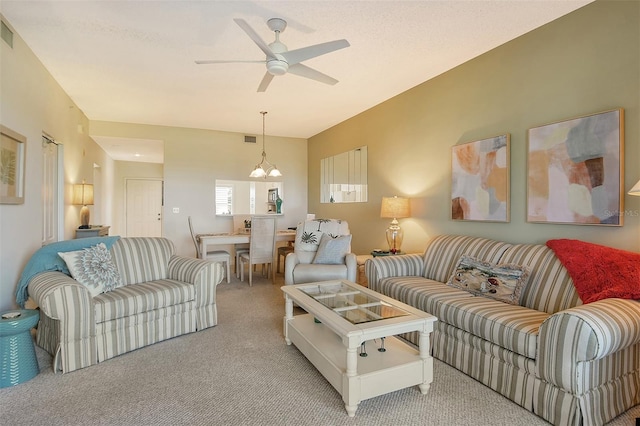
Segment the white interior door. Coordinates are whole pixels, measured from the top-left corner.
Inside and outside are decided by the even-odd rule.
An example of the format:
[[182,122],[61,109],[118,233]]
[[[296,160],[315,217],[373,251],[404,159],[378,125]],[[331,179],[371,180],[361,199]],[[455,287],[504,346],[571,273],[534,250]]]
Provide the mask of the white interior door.
[[42,142],[42,174],[43,178],[42,187],[43,218],[42,237],[42,244],[43,246],[63,239],[63,215],[62,211],[63,201],[63,178],[62,174],[64,169],[63,164],[63,146],[58,144],[50,137],[43,135]]
[[144,179],[126,179],[126,237],[157,237],[162,236],[162,194],[163,182],[160,180]]

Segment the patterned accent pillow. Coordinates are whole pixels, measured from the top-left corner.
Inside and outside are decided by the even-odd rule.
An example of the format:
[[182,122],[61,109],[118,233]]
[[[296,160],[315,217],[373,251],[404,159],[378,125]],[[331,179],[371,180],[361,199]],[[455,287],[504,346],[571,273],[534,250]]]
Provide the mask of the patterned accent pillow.
[[458,262],[453,274],[448,280],[447,285],[467,291],[473,294],[493,299],[510,304],[518,305],[521,292],[528,280],[530,272],[525,266],[510,264],[501,264],[497,265],[479,260],[466,255],[462,255]]
[[349,252],[352,235],[345,235],[333,238],[328,234],[322,234],[322,235],[318,249],[312,263],[317,264],[344,264],[346,254]]
[[59,252],[58,254],[65,262],[73,278],[88,289],[93,297],[112,290],[123,285],[116,266],[113,262],[109,251],[104,243],[100,243],[96,245],[82,250],[67,252]]

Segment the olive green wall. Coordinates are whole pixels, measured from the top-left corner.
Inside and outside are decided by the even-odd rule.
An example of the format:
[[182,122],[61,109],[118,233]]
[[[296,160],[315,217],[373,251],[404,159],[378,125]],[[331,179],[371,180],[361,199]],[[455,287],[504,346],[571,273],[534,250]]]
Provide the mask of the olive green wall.
[[[579,239],[640,252],[640,198],[625,194],[640,178],[639,108],[640,80],[640,1],[597,1],[455,68],[311,138],[308,145],[309,173],[309,211],[318,217],[347,219],[354,235],[353,250],[361,255],[375,248],[387,248],[384,232],[390,221],[379,217],[382,196],[400,195],[412,198],[412,218],[402,219],[401,224],[405,231],[404,252],[422,252],[428,238],[441,233],[475,235],[507,241],[543,243],[554,238]],[[625,111],[624,227],[577,225],[526,223],[526,156],[527,130],[532,127],[560,120],[622,107]],[[451,166],[451,146],[506,133],[511,135],[510,223],[463,222],[450,220]],[[368,164],[369,202],[352,204],[320,204],[320,159],[363,145],[368,146]]]

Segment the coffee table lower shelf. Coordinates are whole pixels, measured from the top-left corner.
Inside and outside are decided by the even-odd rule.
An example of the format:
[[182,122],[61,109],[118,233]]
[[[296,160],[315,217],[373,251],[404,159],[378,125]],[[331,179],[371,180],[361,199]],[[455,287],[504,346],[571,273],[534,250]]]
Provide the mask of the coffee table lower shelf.
[[316,323],[312,315],[304,314],[285,321],[287,343],[295,345],[327,380],[342,395],[348,415],[353,417],[360,401],[409,387],[418,385],[422,393],[426,394],[433,379],[433,360],[431,356],[421,359],[419,350],[393,336],[385,338],[384,345],[386,351],[379,352],[380,340],[366,342],[367,357],[363,357],[358,354],[356,359],[357,371],[355,375],[347,375],[348,350],[340,337],[327,327],[320,323]]

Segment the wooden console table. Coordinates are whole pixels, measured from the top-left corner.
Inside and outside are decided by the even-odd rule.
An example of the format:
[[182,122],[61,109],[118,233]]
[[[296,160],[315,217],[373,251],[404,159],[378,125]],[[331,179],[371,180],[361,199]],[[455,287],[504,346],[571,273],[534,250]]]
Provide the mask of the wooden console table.
[[110,226],[106,226],[92,226],[87,229],[76,229],[76,234],[75,239],[91,237],[105,236],[109,236],[109,230]]

